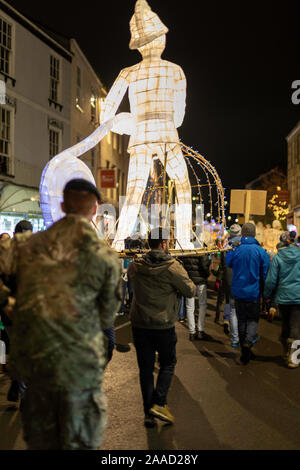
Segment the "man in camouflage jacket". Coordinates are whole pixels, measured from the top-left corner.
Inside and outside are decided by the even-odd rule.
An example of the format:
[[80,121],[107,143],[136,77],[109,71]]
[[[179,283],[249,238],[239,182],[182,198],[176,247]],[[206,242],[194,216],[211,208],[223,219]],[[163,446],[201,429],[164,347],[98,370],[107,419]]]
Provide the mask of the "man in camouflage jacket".
[[[63,209],[67,215],[45,231],[32,235],[20,235],[0,245],[0,273],[16,282],[16,304],[13,316],[14,326],[11,345],[10,370],[14,378],[24,380],[28,386],[22,415],[25,439],[29,449],[43,450],[54,449],[99,449],[106,422],[106,409],[105,398],[101,389],[103,374],[107,359],[104,343],[103,330],[110,328],[114,322],[114,315],[118,310],[121,298],[120,291],[121,270],[117,254],[98,238],[90,224],[100,198],[97,188],[84,180],[73,180],[65,187]],[[4,305],[10,291],[5,287],[0,290],[0,304]]]

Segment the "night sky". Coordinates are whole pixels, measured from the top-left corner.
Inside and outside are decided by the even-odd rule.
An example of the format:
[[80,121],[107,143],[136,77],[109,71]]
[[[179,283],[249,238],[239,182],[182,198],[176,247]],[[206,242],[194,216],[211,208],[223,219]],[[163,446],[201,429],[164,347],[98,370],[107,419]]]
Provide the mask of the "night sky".
[[[179,64],[185,72],[188,83],[188,95],[185,121],[179,132],[182,141],[200,152],[215,166],[226,188],[243,188],[246,183],[277,165],[286,170],[287,151],[285,137],[300,120],[300,105],[293,105],[291,85],[294,80],[300,80],[300,62],[299,57],[300,31],[299,24],[300,14],[299,1],[276,2],[265,0],[247,2],[235,1],[222,2],[218,0],[205,1],[187,0],[181,2],[172,0],[149,0],[149,4],[170,30],[167,36],[167,45],[163,58]],[[29,17],[47,25],[53,30],[77,40],[108,90],[121,69],[140,60],[139,52],[129,50],[129,22],[134,11],[135,0],[83,1],[56,0],[37,2],[30,0],[9,0],[10,4]]]

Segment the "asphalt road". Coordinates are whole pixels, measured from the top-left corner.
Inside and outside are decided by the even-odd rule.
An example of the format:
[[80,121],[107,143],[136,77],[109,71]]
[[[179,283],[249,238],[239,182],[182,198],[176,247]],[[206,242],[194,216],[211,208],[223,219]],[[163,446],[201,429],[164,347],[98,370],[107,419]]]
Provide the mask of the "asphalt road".
[[[281,357],[281,346],[278,340],[280,332],[280,320],[275,320],[272,324],[261,318],[259,328],[260,340],[254,349],[258,359],[243,367],[239,362],[239,351],[232,348],[229,338],[224,335],[222,326],[214,324],[215,294],[209,290],[208,305],[208,316],[206,320],[206,331],[211,337],[209,341],[189,341],[187,328],[178,322],[176,326],[178,338],[176,371],[169,394],[169,405],[175,417],[176,423],[172,426],[159,423],[155,429],[146,429],[143,425],[143,412],[136,360],[128,317],[120,317],[117,321],[117,348],[105,374],[104,388],[108,399],[109,419],[102,446],[103,450],[252,450],[300,450],[300,368],[291,371],[285,367]],[[0,374],[0,449],[26,449],[22,435],[19,410],[9,406],[5,399],[8,385],[7,377]]]

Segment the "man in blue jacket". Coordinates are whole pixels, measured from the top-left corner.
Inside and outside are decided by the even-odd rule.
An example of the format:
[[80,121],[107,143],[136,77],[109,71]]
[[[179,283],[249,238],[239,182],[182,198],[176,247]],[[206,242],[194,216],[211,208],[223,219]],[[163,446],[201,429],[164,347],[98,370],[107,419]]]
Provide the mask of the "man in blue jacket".
[[280,236],[281,245],[280,249],[273,259],[271,265],[266,281],[264,291],[264,297],[268,299],[274,296],[275,303],[279,304],[279,308],[282,319],[282,325],[281,340],[284,350],[284,358],[289,369],[294,369],[299,366],[299,362],[294,360],[298,344],[296,343],[300,338],[300,250],[294,243],[294,239],[289,232],[285,232]]
[[242,228],[242,235],[241,244],[233,251],[228,253],[226,257],[226,263],[228,267],[232,268],[233,272],[232,284],[231,288],[232,294],[235,299],[236,310],[238,321],[239,338],[242,351],[241,362],[246,365],[254,356],[250,351],[256,336],[258,325],[260,309],[260,296],[261,284],[266,278],[270,263],[268,253],[260,247],[259,242],[255,239],[256,231],[255,225],[251,223],[245,223]]

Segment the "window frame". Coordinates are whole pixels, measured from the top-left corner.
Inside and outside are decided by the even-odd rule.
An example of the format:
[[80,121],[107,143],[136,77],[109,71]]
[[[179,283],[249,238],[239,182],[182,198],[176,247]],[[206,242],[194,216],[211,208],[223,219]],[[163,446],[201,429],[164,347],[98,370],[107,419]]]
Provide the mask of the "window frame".
[[76,67],[76,93],[75,104],[76,108],[82,112],[83,112],[82,103],[82,93],[83,75],[82,70],[77,64]]
[[[11,66],[10,61],[11,63],[12,42],[12,25],[8,22],[1,16],[0,17],[0,69],[1,73],[5,72],[6,76],[11,74]],[[2,55],[1,53],[3,49],[8,55],[8,59],[6,60],[7,64],[8,65],[7,70],[2,70],[1,67]],[[4,45],[2,41],[4,35],[8,38],[6,39],[10,39],[10,45]],[[10,35],[9,35],[7,30],[4,34],[4,30],[3,27],[1,30],[1,23],[6,25],[7,29],[10,28]]]
[[[90,106],[91,118],[91,122],[95,124],[97,124],[97,108],[98,98],[96,94],[92,88],[91,93]],[[93,100],[94,97],[94,101]],[[94,106],[93,104],[94,103]]]
[[[50,100],[57,104],[60,103],[61,99],[61,76],[62,78],[61,69],[62,69],[61,64],[61,59],[55,55],[51,53],[50,56],[50,85],[49,96]],[[57,84],[56,85],[55,95],[52,94],[54,88],[52,87],[53,83]],[[58,71],[57,72],[56,76],[51,72],[54,70]],[[57,62],[58,67],[55,67],[55,62]]]
[[[3,21],[11,28],[11,33],[10,37],[11,41],[11,47],[9,51],[9,74],[4,71],[0,71],[0,75],[3,75],[5,79],[5,83],[9,78],[11,80],[13,88],[15,86],[16,82],[15,78],[13,78],[15,74],[15,47],[16,43],[15,38],[15,22],[2,11],[1,10],[0,19]],[[0,49],[5,46],[0,45]]]
[[9,134],[8,139],[5,139],[7,143],[8,147],[8,153],[1,152],[1,144],[0,147],[0,159],[7,159],[8,163],[7,164],[7,172],[0,172],[1,175],[10,176],[14,176],[14,128],[15,122],[14,113],[14,109],[7,105],[0,105],[0,141],[2,141],[2,112],[8,113],[9,117]]
[[[60,153],[61,151],[62,131],[61,130],[53,126],[50,126],[49,129],[49,143],[48,141],[49,147],[49,160],[50,160]],[[51,143],[51,135],[52,133],[56,133],[58,135],[57,152],[52,155],[51,154],[51,145],[54,145],[52,141]]]

